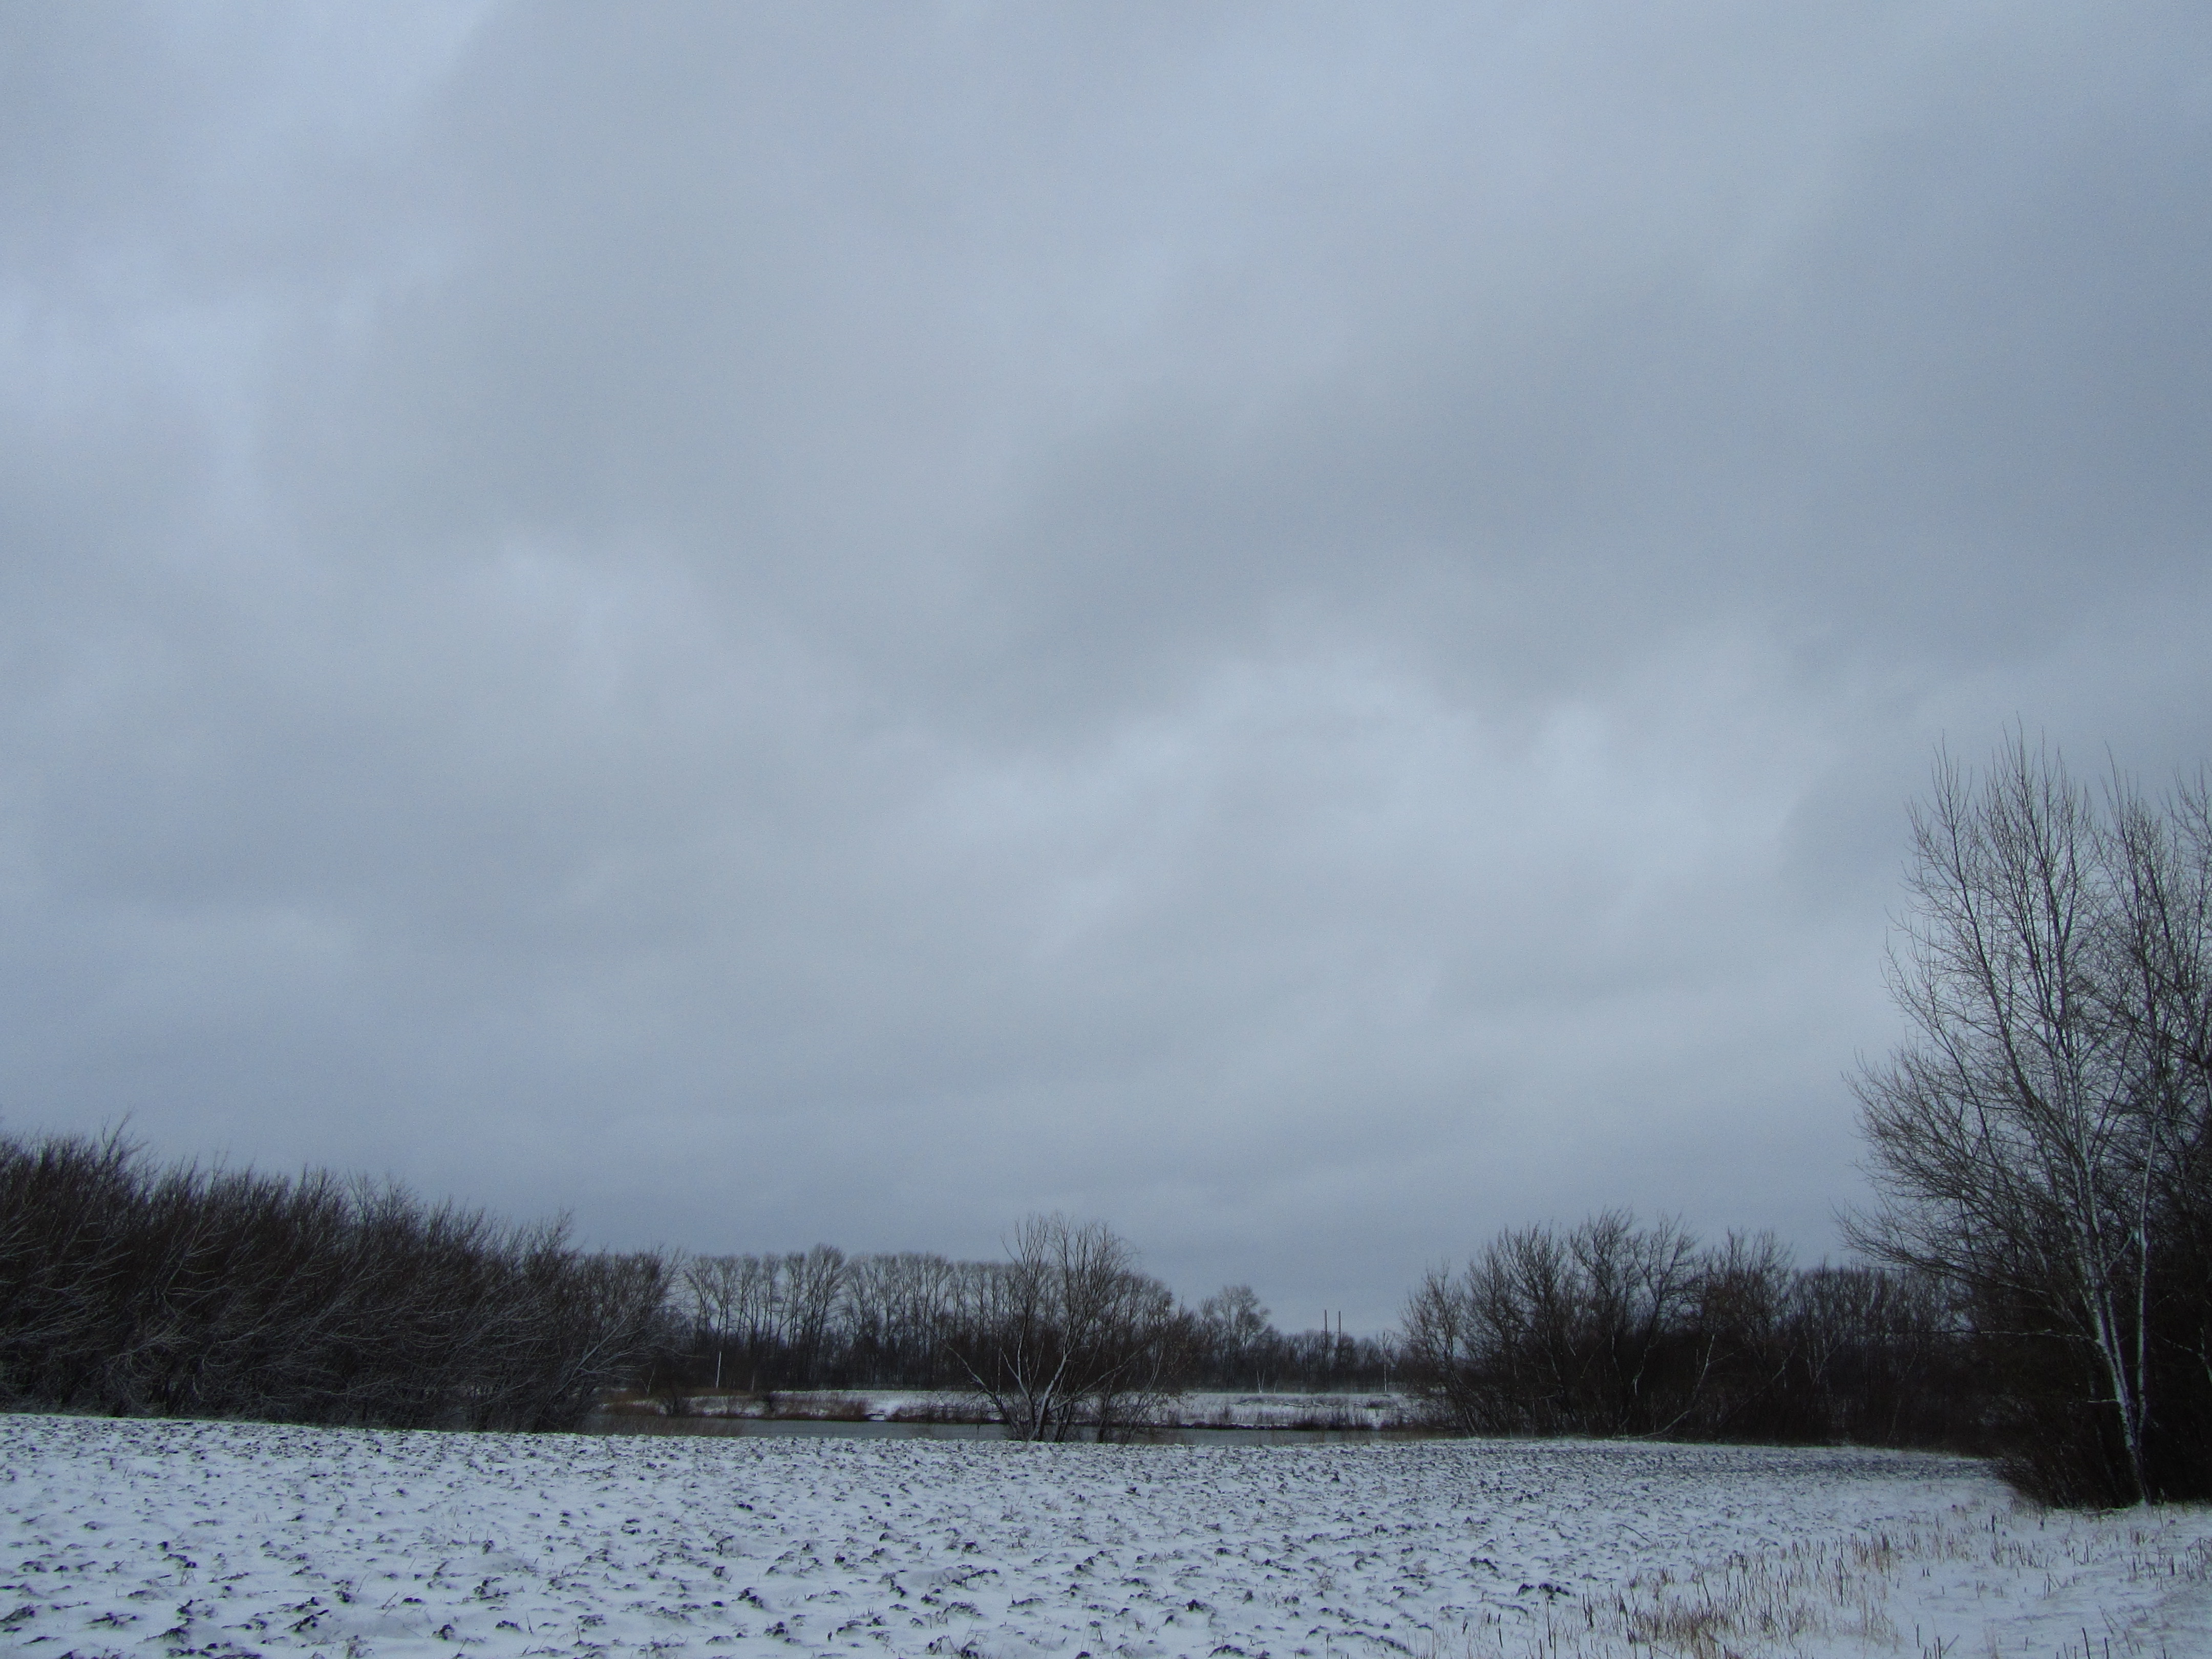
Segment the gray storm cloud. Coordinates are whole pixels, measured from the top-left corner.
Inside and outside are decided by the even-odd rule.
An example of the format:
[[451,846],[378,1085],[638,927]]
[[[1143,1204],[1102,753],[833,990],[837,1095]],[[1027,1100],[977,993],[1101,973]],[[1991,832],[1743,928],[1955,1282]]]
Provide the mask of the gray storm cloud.
[[2197,8],[2034,5],[931,8],[10,8],[0,20],[0,1110],[15,1128],[131,1127],[161,1150],[379,1170],[620,1243],[992,1250],[1008,1222],[1037,1207],[1111,1218],[1188,1294],[1249,1279],[1292,1325],[1336,1306],[1380,1326],[1419,1268],[1508,1224],[1620,1202],[1832,1250],[1831,1207],[1857,1194],[1846,1069],[1892,1039],[1879,969],[1911,796],[1939,738],[1977,754],[2011,720],[2155,779],[2204,757],[2212,396],[2212,22]]

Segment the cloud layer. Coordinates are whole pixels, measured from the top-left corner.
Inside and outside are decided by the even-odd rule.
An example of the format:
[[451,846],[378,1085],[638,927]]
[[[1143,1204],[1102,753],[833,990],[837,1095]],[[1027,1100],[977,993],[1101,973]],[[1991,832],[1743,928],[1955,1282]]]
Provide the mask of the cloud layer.
[[1829,1212],[1856,1192],[1846,1069],[1893,1039],[1879,968],[1904,819],[1935,741],[1978,753],[2010,720],[2154,778],[2204,756],[2212,435],[2212,24],[2197,8],[1706,5],[779,9],[12,9],[0,50],[0,1109],[18,1129],[116,1121],[166,1150],[374,1169],[622,1243],[993,1250],[1011,1219],[1042,1206],[1111,1218],[1188,1293],[1249,1279],[1288,1323],[1385,1322],[1415,1273],[1502,1225],[1620,1201],[1833,1249]]

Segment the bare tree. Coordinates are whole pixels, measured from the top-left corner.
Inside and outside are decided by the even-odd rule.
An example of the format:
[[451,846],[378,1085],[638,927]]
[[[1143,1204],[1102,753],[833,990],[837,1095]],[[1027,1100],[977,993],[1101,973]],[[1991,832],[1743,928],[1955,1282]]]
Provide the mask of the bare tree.
[[1019,1224],[1008,1241],[1008,1261],[975,1282],[979,1301],[952,1346],[965,1375],[1017,1438],[1059,1441],[1086,1430],[1104,1439],[1130,1428],[1152,1396],[1170,1388],[1186,1334],[1171,1291],[1137,1269],[1133,1250],[1103,1224],[1076,1224],[1060,1215],[1030,1217]]
[[726,1355],[745,1288],[745,1271],[740,1258],[724,1255],[692,1257],[682,1264],[679,1278],[690,1299],[692,1315],[698,1330],[711,1342],[714,1358],[713,1386],[719,1390],[722,1386]]
[[1262,1385],[1256,1370],[1264,1340],[1271,1332],[1268,1312],[1249,1285],[1231,1285],[1201,1303],[1199,1311],[1199,1328],[1207,1345],[1215,1370],[1231,1376],[1253,1375],[1252,1385],[1256,1392]]
[[803,1381],[811,1385],[819,1381],[826,1346],[842,1301],[848,1274],[848,1261],[841,1249],[819,1243],[807,1252],[785,1256],[782,1274],[785,1340],[794,1351]]
[[2203,1208],[2208,857],[2203,789],[2155,805],[2117,777],[2100,801],[2070,777],[2062,760],[2014,735],[1980,777],[1941,756],[1928,803],[1913,808],[1910,908],[1890,963],[1891,991],[1914,1028],[1912,1041],[1855,1078],[1880,1205],[1855,1224],[1855,1241],[1878,1258],[1937,1277],[1968,1299],[1978,1329],[2063,1405],[2078,1373],[2093,1410],[2082,1435],[2060,1434],[2031,1456],[2074,1461],[2052,1483],[2069,1495],[2148,1500],[2174,1487],[2154,1464],[2162,1391],[2160,1330],[2171,1232]]

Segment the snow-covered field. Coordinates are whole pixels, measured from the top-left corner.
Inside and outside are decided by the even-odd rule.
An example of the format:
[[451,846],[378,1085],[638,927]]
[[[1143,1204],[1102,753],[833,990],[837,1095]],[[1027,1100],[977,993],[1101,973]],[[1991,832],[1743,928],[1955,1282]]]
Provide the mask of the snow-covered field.
[[1649,1653],[1986,1654],[2212,1655],[2212,1513],[2198,1510],[2079,1519],[2021,1510],[1973,1464],[1877,1453],[1601,1443],[1463,1442],[1252,1448],[1032,1446],[1001,1443],[478,1436],[0,1416],[0,1641],[9,1651],[53,1656],[280,1653],[836,1652],[1000,1656]]

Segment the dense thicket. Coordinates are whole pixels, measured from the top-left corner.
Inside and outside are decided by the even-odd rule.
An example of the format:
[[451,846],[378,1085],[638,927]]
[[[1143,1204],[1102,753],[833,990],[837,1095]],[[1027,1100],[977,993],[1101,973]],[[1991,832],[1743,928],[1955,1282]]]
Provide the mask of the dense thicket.
[[1980,1437],[1985,1413],[1955,1313],[1935,1280],[1864,1267],[1796,1269],[1771,1238],[1736,1237],[1705,1249],[1672,1222],[1639,1228],[1627,1213],[1610,1211],[1568,1231],[1544,1225],[1501,1232],[1459,1273],[1431,1272],[1408,1302],[1402,1359],[1408,1385],[1429,1397],[1441,1415],[1467,1432],[1878,1443],[1969,1443]]
[[398,1426],[444,1425],[537,1430],[574,1426],[609,1383],[629,1379],[655,1335],[668,1275],[659,1256],[590,1255],[569,1247],[564,1224],[513,1227],[472,1212],[428,1205],[397,1186],[369,1186],[312,1171],[297,1178],[153,1164],[118,1139],[0,1138],[0,1404],[129,1414],[185,1414]]
[[2153,800],[2117,778],[2099,795],[2074,782],[2061,762],[2015,738],[1980,778],[1941,761],[1930,799],[1915,811],[1911,902],[1891,983],[1915,1036],[1857,1080],[1881,1207],[1859,1226],[1859,1243],[1876,1257],[1943,1282],[1963,1309],[2022,1484],[2048,1499],[2095,1503],[2212,1497],[2212,801],[2202,782]]

